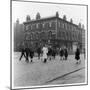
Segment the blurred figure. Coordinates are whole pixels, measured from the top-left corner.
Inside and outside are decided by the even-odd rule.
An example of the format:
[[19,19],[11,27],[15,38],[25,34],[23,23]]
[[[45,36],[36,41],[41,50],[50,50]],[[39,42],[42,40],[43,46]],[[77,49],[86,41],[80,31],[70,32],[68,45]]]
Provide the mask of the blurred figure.
[[83,51],[84,51],[84,60],[86,57],[85,47]]
[[48,51],[47,55],[49,59],[50,61],[51,59],[52,54],[52,50],[51,46],[48,47]]
[[64,54],[64,51],[61,47],[60,49],[60,60],[61,60],[65,59],[63,58]]
[[80,51],[78,47],[77,48],[75,54],[75,59],[77,60],[76,64],[79,64],[81,62],[80,57]]
[[21,47],[21,55],[19,60],[21,61],[22,57],[24,56],[26,59],[25,52],[25,46],[24,42],[22,42]]
[[30,55],[31,62],[33,62],[34,52],[34,50],[30,48],[29,53],[29,57]]
[[52,56],[55,60],[56,52],[56,48],[53,47],[52,52]]
[[25,53],[25,49],[23,47],[21,50],[21,55],[19,60],[21,61],[22,57],[24,56],[26,59]]
[[45,64],[47,62],[47,58],[48,48],[47,49],[46,44],[42,49],[43,53],[43,58]]
[[65,48],[64,51],[65,60],[67,60],[68,54],[67,48]]
[[38,59],[40,59],[41,49],[40,45],[37,49]]
[[26,61],[28,64],[29,60],[30,50],[27,46],[25,49],[26,57]]

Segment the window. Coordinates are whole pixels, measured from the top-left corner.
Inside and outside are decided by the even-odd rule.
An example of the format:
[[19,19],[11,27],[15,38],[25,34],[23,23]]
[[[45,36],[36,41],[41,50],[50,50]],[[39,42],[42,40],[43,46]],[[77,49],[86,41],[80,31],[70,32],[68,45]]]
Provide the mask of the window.
[[52,27],[54,30],[56,26],[56,22],[53,21],[52,23]]
[[51,39],[52,35],[52,33],[53,32],[49,31],[48,36],[49,39]]
[[44,22],[42,25],[43,29],[45,25],[45,24]]
[[49,23],[47,23],[45,25],[47,29],[49,27]]
[[32,24],[32,29],[35,29],[36,28],[36,24]]
[[59,23],[59,28],[61,26],[59,21],[58,25]]
[[32,41],[33,37],[33,33],[31,33],[30,38]]
[[53,26],[52,25],[51,26],[52,22],[49,22],[49,27]]
[[64,28],[64,23],[62,23],[62,28]]
[[31,31],[32,29],[32,24],[31,26]]
[[38,22],[36,25],[36,28],[40,27],[39,26]]
[[26,34],[26,40],[30,40],[30,34],[28,34],[30,33]]
[[73,27],[72,25],[72,29],[73,31]]
[[40,29],[42,29],[42,23],[40,23],[39,26]]
[[66,32],[66,36],[67,38],[65,39],[69,40],[69,32]]
[[67,31],[67,23],[65,23],[65,28]]
[[29,30],[31,30],[31,25],[27,26],[29,27]]
[[37,31],[36,35],[36,39],[39,39],[39,35]]
[[29,30],[29,25],[26,25],[26,31]]

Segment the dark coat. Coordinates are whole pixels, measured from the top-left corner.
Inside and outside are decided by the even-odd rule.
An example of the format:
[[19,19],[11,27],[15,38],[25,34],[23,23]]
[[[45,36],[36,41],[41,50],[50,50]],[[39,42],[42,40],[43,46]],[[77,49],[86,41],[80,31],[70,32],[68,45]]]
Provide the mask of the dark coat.
[[37,53],[40,54],[41,54],[41,48],[39,48],[41,47],[37,48]]
[[64,53],[65,57],[68,57],[68,53],[67,49],[64,49]]
[[29,50],[30,54],[30,58],[33,58],[34,56],[34,50],[31,49]]
[[62,48],[60,51],[60,56],[62,57],[64,54],[64,50]]
[[75,54],[75,59],[78,60],[80,59],[80,51],[77,47]]
[[48,48],[48,51],[47,55],[50,56],[52,55],[52,49],[50,48]]

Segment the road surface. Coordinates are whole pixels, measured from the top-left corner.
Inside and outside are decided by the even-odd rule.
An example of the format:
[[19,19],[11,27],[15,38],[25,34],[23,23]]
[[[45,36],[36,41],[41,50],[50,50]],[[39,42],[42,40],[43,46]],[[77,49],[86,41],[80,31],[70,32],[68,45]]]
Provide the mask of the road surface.
[[14,80],[14,85],[15,87],[30,86],[46,85],[55,85],[68,84],[83,83],[85,82],[85,66],[86,68],[85,63],[84,57],[83,55],[79,56],[81,57],[81,62],[80,64],[76,64],[76,60],[74,59],[74,55],[69,55],[68,59],[66,62],[65,60],[61,61],[59,56],[56,56],[55,61],[54,59],[50,61],[49,60],[46,64],[44,63],[36,57],[34,57],[33,63],[26,63],[25,60],[24,56],[20,62],[19,60],[20,54],[19,52],[15,52],[14,55],[13,67],[15,68],[13,70],[14,74],[13,72]]

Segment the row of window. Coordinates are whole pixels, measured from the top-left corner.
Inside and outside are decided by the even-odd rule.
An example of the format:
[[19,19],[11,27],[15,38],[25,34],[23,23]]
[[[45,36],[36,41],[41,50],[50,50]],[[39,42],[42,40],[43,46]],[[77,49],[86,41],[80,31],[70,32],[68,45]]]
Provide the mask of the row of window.
[[26,25],[26,30],[32,30],[36,29],[49,28],[55,28],[56,24],[55,22],[48,22],[44,23],[39,23]]
[[[46,28],[44,29],[50,28],[54,28],[54,30],[56,26],[56,22],[54,21],[52,22],[50,22],[38,23],[26,25],[26,30],[30,30],[39,29]],[[79,29],[75,26],[68,23],[62,22],[59,21],[58,23],[58,27],[61,28],[62,28],[66,30],[77,30]]]
[[27,33],[26,36],[26,40],[30,40],[41,39],[55,39],[55,34],[52,34],[51,30],[50,32],[46,33],[48,32],[35,33]]
[[60,28],[62,28],[66,30],[78,30],[78,28],[68,23],[60,22],[58,22],[59,29]]
[[78,41],[81,40],[81,34],[74,33],[68,32],[60,32],[59,31],[58,36],[59,39],[70,40]]

